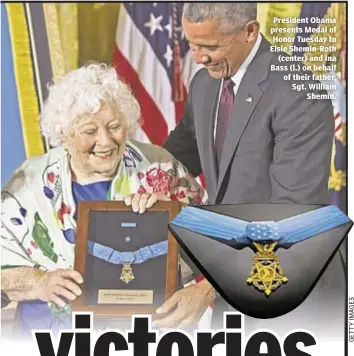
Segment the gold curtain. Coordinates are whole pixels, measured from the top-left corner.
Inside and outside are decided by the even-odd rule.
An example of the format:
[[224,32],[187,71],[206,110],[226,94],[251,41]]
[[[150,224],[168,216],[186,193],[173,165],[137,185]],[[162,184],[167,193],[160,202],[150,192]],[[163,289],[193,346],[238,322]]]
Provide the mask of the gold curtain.
[[[316,27],[324,29],[322,33],[315,33],[310,35],[319,38],[323,38],[327,37],[327,45],[323,46],[329,50],[315,51],[313,50],[308,58],[313,58],[304,63],[316,74],[323,74],[328,72],[320,67],[327,64],[327,57],[331,57],[330,64],[336,64],[336,75],[345,87],[346,74],[345,61],[345,49],[346,7],[346,3],[331,3],[324,18],[336,18],[336,24],[326,23],[320,24]],[[261,31],[270,42],[272,42],[273,36],[270,32],[271,27],[296,27],[298,24],[274,24],[274,17],[284,18],[285,17],[300,17],[302,3],[267,3],[269,4],[262,3],[258,5],[258,19],[261,24]],[[342,116],[341,128],[335,135],[332,153],[329,182],[328,183],[329,190],[340,191],[346,186],[346,175],[345,162],[336,167],[336,143],[340,142],[344,151],[347,141],[347,130],[345,118]],[[277,37],[289,37],[295,34],[277,34]],[[329,41],[328,37],[332,37],[332,41]],[[345,116],[345,112],[340,114]]]
[[44,3],[43,6],[47,30],[53,74],[54,78],[63,75],[69,71],[78,67],[90,61],[96,61],[110,64],[112,59],[120,3],[99,3]]
[[[259,3],[257,6],[258,16],[258,20],[260,23],[260,29],[263,34],[268,41],[274,44],[272,40],[273,36],[271,33],[271,28],[293,28],[297,27],[297,24],[290,24],[274,23],[274,17],[282,18],[289,17],[300,17],[302,3]],[[293,38],[295,35],[295,33],[276,33],[277,37],[282,37]]]
[[[322,70],[314,70],[314,65],[318,66],[326,64],[328,54],[329,56],[337,57],[342,46],[343,34],[343,30],[345,26],[346,3],[332,3],[327,12],[324,18],[336,18],[336,24],[319,24],[317,28],[326,27],[328,32],[322,33],[316,33],[311,36],[318,37],[335,37],[337,40],[328,44],[336,46],[336,50],[333,52],[329,50],[327,52],[323,51],[311,51],[311,57],[318,57],[319,61],[314,61],[303,63],[312,68],[312,71],[317,74],[322,74],[326,72]],[[270,32],[271,28],[296,28],[297,24],[288,23],[288,24],[274,23],[274,17],[283,18],[296,17],[300,17],[301,9],[303,3],[261,3],[257,5],[258,15],[258,19],[261,25],[261,31],[271,43],[279,45],[279,43],[273,43],[273,36]],[[295,33],[276,33],[276,37],[289,38],[294,38]],[[341,71],[342,62],[337,63],[337,72]],[[330,32],[329,28],[333,28],[337,28],[334,33]]]
[[91,60],[108,63],[111,64],[115,40],[116,31],[117,27],[118,15],[120,4],[118,3],[80,3],[78,6],[79,32],[79,66]]
[[77,3],[44,3],[43,8],[45,19],[50,55],[53,74],[53,77],[56,78],[65,74],[71,70],[77,68],[78,62],[78,30]]

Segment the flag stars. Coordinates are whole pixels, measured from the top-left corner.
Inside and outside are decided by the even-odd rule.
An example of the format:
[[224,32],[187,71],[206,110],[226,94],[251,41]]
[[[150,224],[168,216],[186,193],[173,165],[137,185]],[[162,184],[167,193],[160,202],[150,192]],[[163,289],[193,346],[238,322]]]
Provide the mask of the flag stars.
[[[169,39],[173,38],[172,37],[172,18],[170,15],[168,24],[164,26],[164,28],[168,33]],[[180,32],[180,37],[183,41],[184,37],[184,32],[181,26],[175,28],[176,33]]]
[[164,54],[164,58],[165,58],[167,62],[167,65],[169,68],[173,59],[173,52],[169,44],[168,46],[167,44],[166,49],[166,53]]
[[172,19],[170,16],[169,22],[168,24],[164,26],[164,28],[168,33],[169,39],[173,38],[172,37]]
[[178,27],[177,26],[176,31],[180,33],[180,39],[182,40],[186,39],[185,38],[184,32],[182,27],[180,27],[182,26]]
[[149,27],[150,29],[150,35],[153,36],[156,30],[163,32],[163,29],[160,22],[162,21],[163,17],[162,15],[156,18],[155,17],[153,13],[150,13],[150,21],[144,24],[145,27]]

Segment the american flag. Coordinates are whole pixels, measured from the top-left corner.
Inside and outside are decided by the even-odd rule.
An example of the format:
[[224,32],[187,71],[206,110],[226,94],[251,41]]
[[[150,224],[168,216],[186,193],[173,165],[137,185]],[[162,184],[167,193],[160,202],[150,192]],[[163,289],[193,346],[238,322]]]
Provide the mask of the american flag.
[[[200,67],[193,61],[192,55],[182,30],[181,21],[183,3],[123,3],[120,8],[113,59],[113,63],[120,78],[130,86],[141,107],[143,125],[138,131],[135,138],[139,141],[162,145],[169,133],[183,116],[187,90],[191,79]],[[208,308],[199,323],[199,328],[209,328],[211,319],[211,308]],[[197,283],[197,279],[189,284]]]
[[113,63],[120,77],[129,84],[141,107],[143,124],[136,137],[140,141],[162,145],[170,132],[183,115],[187,89],[192,77],[199,68],[194,62],[187,42],[184,37],[181,25],[182,3],[123,3],[121,7],[118,22],[115,47],[113,57]]

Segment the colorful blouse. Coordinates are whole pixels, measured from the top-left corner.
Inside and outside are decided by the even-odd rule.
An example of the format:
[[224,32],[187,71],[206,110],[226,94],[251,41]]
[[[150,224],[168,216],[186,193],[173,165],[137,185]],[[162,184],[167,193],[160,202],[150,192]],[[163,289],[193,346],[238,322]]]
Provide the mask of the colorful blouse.
[[[76,223],[76,203],[78,190],[73,194],[71,170],[69,166],[69,160],[68,153],[62,148],[54,148],[44,155],[28,159],[16,171],[4,188],[1,195],[2,201],[1,254],[2,269],[23,266],[38,268],[49,271],[57,269],[73,268],[74,258]],[[128,140],[125,151],[114,178],[107,188],[106,200],[123,200],[125,196],[138,192],[156,193],[163,192],[172,200],[177,200],[189,204],[205,204],[207,200],[207,193],[188,172],[184,166],[173,158],[165,149],[156,146]]]

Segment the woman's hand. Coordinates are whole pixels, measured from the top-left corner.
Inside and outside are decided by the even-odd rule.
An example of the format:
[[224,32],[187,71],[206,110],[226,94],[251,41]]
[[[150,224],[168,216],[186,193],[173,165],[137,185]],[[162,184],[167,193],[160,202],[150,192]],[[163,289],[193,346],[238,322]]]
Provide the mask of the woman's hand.
[[215,298],[216,293],[214,289],[208,281],[205,279],[200,282],[189,286],[178,291],[159,308],[156,310],[157,314],[167,313],[173,309],[176,308],[173,312],[169,314],[165,317],[154,321],[154,325],[163,328],[183,328],[190,325],[196,325],[209,305]]
[[56,304],[60,307],[64,307],[68,303],[65,301],[72,301],[82,294],[82,289],[78,286],[83,283],[83,279],[80,273],[76,271],[67,269],[68,270],[61,269],[50,272],[43,272],[31,290],[27,294],[27,299],[33,300],[38,299],[47,302],[52,302]]
[[163,193],[155,193],[151,194],[147,193],[138,193],[127,196],[124,200],[124,201],[127,206],[131,206],[133,211],[137,213],[143,214],[146,210],[147,209],[151,208],[157,201],[170,201],[170,199]]

